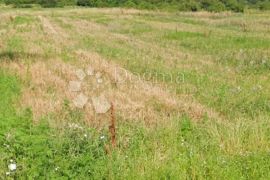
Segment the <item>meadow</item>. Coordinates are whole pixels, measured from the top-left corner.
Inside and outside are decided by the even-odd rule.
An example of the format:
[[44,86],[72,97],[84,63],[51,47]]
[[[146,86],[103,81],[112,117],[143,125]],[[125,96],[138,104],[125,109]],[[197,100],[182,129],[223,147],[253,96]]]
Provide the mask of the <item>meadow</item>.
[[[220,13],[198,12],[166,12],[113,8],[14,9],[3,7],[0,12],[0,179],[270,179],[270,173],[270,30],[270,13],[266,11],[256,11],[252,10],[239,13],[224,12]],[[115,105],[116,123],[116,147],[111,147],[109,128],[111,116],[109,112],[104,114],[96,114],[89,102],[82,110],[74,107],[72,100],[76,95],[68,91],[68,82],[76,79],[74,72],[78,69],[86,69],[89,65],[104,75],[104,82],[98,85],[88,77],[83,92],[90,97],[103,94]],[[18,167],[13,172],[8,168],[9,164],[15,162]]]

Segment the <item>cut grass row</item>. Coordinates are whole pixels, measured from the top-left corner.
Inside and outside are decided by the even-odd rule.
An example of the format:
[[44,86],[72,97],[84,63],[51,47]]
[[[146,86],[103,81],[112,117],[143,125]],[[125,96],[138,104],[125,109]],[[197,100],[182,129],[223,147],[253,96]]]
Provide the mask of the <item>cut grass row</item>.
[[[207,38],[201,33],[183,32],[177,32],[176,35],[180,42],[186,42],[198,46],[197,42],[205,43],[206,47],[200,46],[202,52],[213,54],[217,51],[220,58],[214,61],[214,66],[218,67],[222,66],[221,71],[211,66],[206,67],[202,72],[192,68],[187,69],[179,67],[168,67],[166,64],[168,60],[164,55],[150,49],[145,49],[136,44],[132,41],[124,41],[114,37],[114,33],[105,32],[108,33],[103,35],[97,33],[92,35],[87,34],[81,38],[81,47],[95,51],[109,59],[113,59],[134,73],[142,75],[148,73],[156,75],[157,73],[160,81],[165,81],[169,84],[173,80],[176,91],[183,94],[183,89],[187,91],[191,84],[195,89],[190,92],[204,103],[225,115],[227,115],[231,118],[245,116],[253,118],[262,113],[268,114],[269,110],[269,98],[267,94],[268,90],[266,81],[255,84],[255,80],[265,75],[268,70],[269,57],[267,53],[262,55],[258,54],[260,48],[267,50],[269,45],[268,40],[261,40],[265,43],[261,43],[253,39],[256,43],[252,43],[254,41],[245,40],[239,42],[239,44],[234,43],[237,39],[232,40],[228,37],[225,42],[217,39],[213,42],[209,43]],[[248,50],[249,46],[257,50],[246,59],[238,60],[234,57],[230,60],[231,56],[224,53],[231,49],[231,54],[238,50],[244,49],[242,53],[246,54],[253,51]],[[180,74],[185,80],[179,84],[175,83]],[[109,41],[105,41],[106,37],[111,37]],[[199,37],[193,35],[199,33]],[[188,48],[194,52],[194,48]],[[168,75],[165,79],[163,75]],[[187,85],[187,89],[182,87]],[[254,60],[254,64],[250,63]],[[191,34],[191,37],[186,34]],[[253,55],[255,58],[251,59]],[[244,58],[242,55],[240,58]],[[203,59],[199,61],[205,61]],[[229,63],[225,61],[231,61]],[[232,80],[231,76],[234,76]],[[255,75],[259,73],[260,75]]]
[[[74,63],[73,52],[80,49],[97,52],[108,60],[113,61],[139,75],[147,73],[172,75],[174,79],[181,75],[181,84],[171,83],[170,77],[164,80],[162,75],[158,77],[159,82],[168,85],[180,95],[187,94],[195,98],[208,107],[212,108],[223,117],[222,121],[206,117],[197,123],[185,115],[176,116],[169,119],[168,123],[149,128],[138,123],[138,119],[127,120],[117,116],[118,122],[117,130],[118,148],[108,156],[103,148],[108,139],[107,128],[100,131],[84,126],[81,121],[83,113],[71,110],[67,102],[63,102],[63,108],[67,114],[65,121],[83,126],[82,130],[70,127],[67,123],[61,128],[51,128],[48,122],[55,117],[51,115],[45,116],[39,124],[33,125],[31,109],[24,108],[16,110],[15,105],[20,98],[21,88],[26,85],[22,81],[23,77],[17,77],[12,74],[1,69],[0,74],[0,130],[1,156],[0,173],[2,177],[29,178],[62,178],[123,179],[207,179],[268,179],[270,164],[269,150],[270,130],[268,121],[270,116],[269,93],[269,54],[267,54],[269,37],[263,39],[258,35],[258,40],[252,35],[226,27],[213,27],[213,36],[207,38],[204,33],[187,30],[190,26],[174,31],[162,27],[157,29],[146,17],[136,17],[132,16],[125,20],[118,20],[116,15],[107,13],[105,19],[102,12],[97,14],[83,11],[83,17],[77,16],[64,10],[55,10],[58,12],[44,14],[51,21],[57,24],[69,35],[68,39],[72,45],[53,40],[39,25],[39,21],[35,18],[30,21],[24,21],[30,18],[22,15],[10,26],[28,23],[34,25],[38,30],[36,35],[31,28],[14,32],[10,36],[0,37],[1,42],[5,42],[4,51],[20,56],[1,56],[1,60],[18,60],[22,63],[29,63],[50,58],[61,58],[67,63]],[[86,29],[82,26],[76,26],[75,22],[82,19],[104,25],[101,29]],[[247,66],[239,66],[235,58],[237,53],[226,53],[232,50],[238,53],[242,48],[245,55],[249,54],[254,57],[246,57]],[[28,55],[29,47],[33,42],[43,49],[44,56],[36,58]],[[5,177],[11,159],[15,160],[18,166],[17,172]],[[173,23],[181,19],[169,14],[164,21]],[[255,68],[250,62],[254,59],[262,63],[262,57],[266,57],[266,63],[260,64]],[[108,24],[107,18],[112,19],[120,24],[113,29]],[[218,35],[219,31],[229,32],[232,36]],[[28,38],[29,29],[33,31],[34,37]],[[67,13],[71,20],[67,23],[65,17]],[[205,28],[206,24],[195,24],[201,28]],[[187,54],[188,58],[184,59],[179,53]],[[189,17],[194,21],[199,21],[197,17]],[[119,35],[123,35],[129,41],[125,41]],[[29,10],[28,14],[37,13]],[[234,30],[242,36],[234,34]],[[37,41],[45,41],[49,43],[41,43]],[[190,64],[187,69],[184,65]],[[235,17],[223,17],[229,19]]]

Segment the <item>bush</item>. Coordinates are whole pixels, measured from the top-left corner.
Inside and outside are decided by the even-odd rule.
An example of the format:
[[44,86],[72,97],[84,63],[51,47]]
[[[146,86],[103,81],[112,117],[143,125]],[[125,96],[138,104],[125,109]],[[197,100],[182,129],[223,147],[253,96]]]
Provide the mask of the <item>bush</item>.
[[39,3],[42,7],[48,8],[53,7],[58,7],[61,5],[59,4],[58,4],[57,0],[40,0]]
[[201,8],[199,3],[194,1],[189,1],[191,2],[185,3],[185,9],[189,11],[199,11]]
[[133,8],[135,8],[137,5],[131,0],[129,0],[124,3],[124,7]]
[[15,4],[14,7],[17,8],[32,8],[35,6],[32,4]]
[[243,12],[244,10],[244,4],[241,3],[236,0],[224,0],[224,4],[225,4],[227,10],[231,10],[235,12]]
[[209,7],[207,10],[213,12],[220,12],[226,10],[226,8],[224,4],[220,2],[216,2],[218,3],[215,3],[210,6]]
[[76,5],[77,1],[78,0],[62,0],[61,3],[63,6],[72,6]]
[[270,1],[266,1],[258,3],[258,6],[260,10],[270,10]]
[[78,0],[77,3],[78,6],[91,6],[91,1],[89,0]]
[[112,7],[113,5],[113,3],[110,3],[106,1],[102,0],[95,0],[97,1],[93,2],[92,7]]
[[224,4],[222,2],[214,0],[203,0],[201,4],[202,8],[208,11],[215,12],[217,12],[224,11],[226,8]]
[[155,6],[152,4],[148,2],[143,1],[137,6],[141,9],[146,9],[151,10],[155,9]]
[[33,0],[5,0],[1,2],[5,2],[6,5],[12,5],[16,8],[32,8],[34,3],[36,2]]

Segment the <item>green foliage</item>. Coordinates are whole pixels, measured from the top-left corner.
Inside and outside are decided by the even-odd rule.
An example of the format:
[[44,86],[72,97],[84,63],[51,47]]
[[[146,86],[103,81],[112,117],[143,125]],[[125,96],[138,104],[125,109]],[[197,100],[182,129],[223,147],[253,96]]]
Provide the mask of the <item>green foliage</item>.
[[69,5],[73,5],[93,7],[123,7],[145,9],[162,9],[171,10],[169,9],[184,11],[192,11],[205,10],[209,11],[218,12],[226,10],[237,12],[243,12],[245,6],[255,7],[260,9],[265,10],[269,9],[270,3],[268,0],[230,0],[201,0],[197,1],[193,0],[169,0],[165,1],[159,0],[119,0],[121,1],[113,0],[55,0],[3,0],[7,5],[12,4],[16,7],[30,7],[30,4],[39,4],[43,7],[60,7]]
[[270,10],[270,1],[264,0],[266,1],[259,2],[258,4],[258,8],[261,10]]
[[61,2],[62,1],[54,0],[39,0],[38,4],[39,3],[42,7],[48,8],[53,7],[58,7],[62,5]]
[[136,3],[131,0],[126,1],[123,5],[125,7],[131,8],[135,8],[136,7]]
[[244,4],[236,0],[224,0],[224,4],[225,4],[227,10],[231,10],[235,12],[243,12],[244,10]]
[[211,11],[218,12],[223,11],[227,8],[225,6],[222,2],[213,0],[203,0],[202,3],[202,8],[206,10]]
[[147,10],[155,9],[155,6],[152,4],[146,1],[141,1],[143,2],[139,3],[138,8],[143,9],[149,9]]
[[92,1],[88,0],[78,0],[77,3],[78,6],[93,6]]

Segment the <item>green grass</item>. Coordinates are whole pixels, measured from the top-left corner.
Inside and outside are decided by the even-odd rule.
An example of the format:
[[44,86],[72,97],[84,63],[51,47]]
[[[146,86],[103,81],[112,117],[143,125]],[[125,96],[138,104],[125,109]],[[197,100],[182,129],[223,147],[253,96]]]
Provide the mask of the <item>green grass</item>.
[[[58,129],[50,129],[45,119],[38,125],[33,125],[31,121],[31,111],[27,109],[20,113],[16,112],[14,108],[14,100],[19,96],[20,88],[20,84],[17,78],[1,71],[0,76],[1,107],[6,107],[0,109],[1,135],[1,171],[2,177],[24,179],[41,178],[50,179],[54,178],[99,179],[135,179],[143,179],[147,178],[156,179],[177,179],[181,178],[186,179],[217,179],[234,179],[243,178],[252,179],[265,178],[269,177],[270,160],[269,153],[263,151],[260,147],[256,148],[258,152],[253,154],[252,149],[242,149],[242,146],[247,145],[253,140],[251,136],[256,127],[244,124],[240,124],[244,129],[240,130],[241,136],[238,143],[240,149],[232,154],[228,153],[230,146],[226,147],[226,143],[230,143],[228,138],[223,140],[223,146],[220,146],[221,136],[230,136],[231,131],[222,125],[205,119],[202,123],[194,123],[187,117],[171,119],[169,124],[151,129],[146,128],[142,125],[130,123],[120,123],[117,130],[118,136],[118,148],[109,155],[105,154],[104,145],[108,143],[108,134],[106,130],[98,132],[94,129],[88,128],[82,125],[83,129],[74,128]],[[3,175],[8,171],[7,166],[12,158],[17,164],[17,171],[8,176]],[[260,135],[261,138],[267,137],[267,130],[265,124],[257,124],[261,130]],[[74,121],[77,116],[80,121],[80,114],[70,111],[68,117]],[[66,103],[63,108],[70,109]],[[104,135],[104,140],[99,138]]]
[[[157,12],[126,14],[128,18],[121,18],[121,12],[98,9],[48,9],[44,10],[17,10],[26,13],[16,16],[14,22],[4,18],[5,24],[0,28],[17,28],[6,36],[0,36],[1,53],[0,59],[0,176],[4,179],[270,179],[270,128],[269,124],[270,108],[269,58],[270,38],[263,23],[269,17],[269,12],[260,13],[201,16],[184,13],[175,14],[171,13],[161,14]],[[32,108],[19,106],[22,90],[31,86],[31,80],[18,75],[7,67],[16,63],[23,67],[31,67],[36,62],[59,58],[69,65],[80,66],[79,58],[75,55],[77,50],[94,51],[110,63],[115,63],[137,75],[154,74],[148,81],[166,86],[180,98],[188,96],[198,104],[217,113],[220,119],[205,114],[200,120],[196,120],[175,108],[171,108],[154,98],[148,102],[147,107],[153,107],[158,113],[174,111],[167,119],[159,124],[146,125],[141,118],[127,119],[117,115],[117,147],[108,155],[105,150],[105,144],[109,144],[109,133],[107,127],[95,128],[84,123],[84,111],[71,109],[69,100],[62,102],[60,114],[50,113],[43,116],[38,123],[34,123]],[[60,34],[48,34],[41,24],[34,16],[40,14],[67,35],[63,38]],[[36,56],[29,56],[29,45],[30,41],[45,52],[36,52]],[[17,170],[6,176],[11,159],[17,163]],[[47,86],[45,92],[53,96],[58,86]],[[17,25],[27,24],[28,31],[18,31]],[[17,13],[8,9],[0,11],[0,17],[6,13]],[[243,31],[240,21],[247,24],[248,31]],[[85,22],[78,25],[80,19]],[[74,128],[75,124],[83,128]],[[83,25],[89,21],[89,26]]]
[[16,16],[13,21],[12,23],[15,25],[27,24],[31,23],[34,19],[34,18],[30,16],[26,17],[28,16]]
[[256,50],[262,49],[266,50],[270,48],[270,40],[256,37],[252,37],[244,35],[233,36],[229,35],[223,37],[223,36],[213,34],[212,35],[210,31],[209,34],[205,34],[197,32],[184,32],[178,31],[180,32],[170,32],[163,36],[170,41],[173,40],[177,41],[177,45],[186,49],[190,51],[196,51],[201,53],[205,53],[213,55],[222,56],[220,55],[224,53],[224,51],[234,51],[243,49],[245,50],[254,49],[258,49]]
[[[119,148],[110,156],[105,153],[103,145],[106,141],[100,140],[100,136],[104,133],[107,138],[107,132],[97,132],[93,129],[89,128],[64,130],[58,131],[49,127],[45,120],[38,125],[33,125],[31,121],[31,110],[27,109],[19,113],[14,108],[15,99],[19,98],[20,92],[20,83],[17,77],[12,76],[4,71],[0,71],[0,77],[1,107],[0,112],[1,131],[0,129],[2,147],[1,148],[1,167],[6,167],[11,159],[17,162],[18,170],[16,173],[11,173],[10,177],[31,178],[52,178],[61,177],[78,178],[91,177],[95,179],[106,178],[111,178],[132,179],[136,177],[143,178],[167,178],[178,179],[179,177],[186,178],[214,178],[225,179],[229,178],[234,179],[241,177],[250,179],[268,177],[268,171],[270,158],[268,153],[261,152],[255,154],[248,152],[234,152],[233,156],[223,151],[219,144],[220,139],[214,133],[224,133],[225,135],[230,132],[224,127],[210,121],[206,120],[200,123],[192,123],[189,118],[185,117],[178,119],[172,119],[172,123],[164,127],[158,127],[155,129],[146,129],[142,126],[135,125],[128,123],[121,123],[118,128]],[[243,129],[241,133],[240,145],[249,144],[249,140],[253,140],[250,136],[256,128],[242,123]],[[69,110],[70,113],[68,117],[76,123],[80,120],[80,115]],[[262,132],[267,133],[266,125],[257,123]],[[7,168],[1,168],[1,175],[8,171]],[[260,164],[260,168],[261,172],[257,170],[257,164]],[[63,107],[69,109],[68,104]],[[226,144],[226,140],[222,143]],[[152,163],[156,163],[154,167]]]

